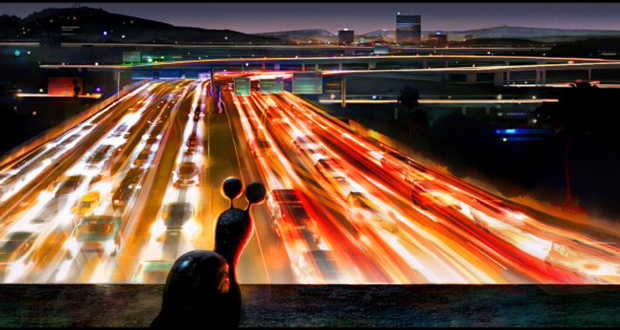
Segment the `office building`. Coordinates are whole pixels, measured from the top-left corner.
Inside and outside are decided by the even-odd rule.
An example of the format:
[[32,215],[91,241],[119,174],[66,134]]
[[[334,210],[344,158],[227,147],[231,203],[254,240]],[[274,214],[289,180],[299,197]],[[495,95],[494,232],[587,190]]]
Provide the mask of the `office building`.
[[353,43],[354,41],[354,31],[346,28],[338,31],[338,40],[340,44],[344,44],[349,45]]
[[396,42],[405,45],[416,45],[420,44],[421,40],[421,15],[416,15],[404,14],[398,13],[396,19]]
[[428,42],[426,42],[430,45],[438,46],[442,46],[446,45],[448,40],[447,38],[447,34],[444,34],[440,31],[436,31],[436,33],[428,36]]

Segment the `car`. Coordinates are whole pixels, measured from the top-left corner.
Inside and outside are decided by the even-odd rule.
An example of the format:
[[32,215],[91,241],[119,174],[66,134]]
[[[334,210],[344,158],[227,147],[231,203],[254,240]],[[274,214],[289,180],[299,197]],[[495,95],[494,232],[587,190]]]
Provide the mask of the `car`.
[[347,209],[346,218],[354,227],[359,228],[361,227],[363,223],[367,221],[375,224],[381,228],[393,233],[399,233],[399,228],[391,213],[382,210],[370,200],[361,192],[351,192],[347,197]]
[[490,216],[498,218],[512,225],[517,227],[521,227],[525,226],[525,219],[528,217],[519,212],[514,210],[510,207],[504,203],[504,201],[500,199],[494,198],[487,200],[480,198],[472,198],[470,205],[471,207]]
[[461,210],[461,206],[459,202],[452,193],[440,190],[432,186],[423,180],[412,180],[411,197],[412,202],[423,209],[427,209],[431,206],[447,208],[453,209],[459,211]]
[[15,232],[10,232],[0,243],[0,271],[11,271],[12,266],[26,258],[33,246],[38,235],[36,233],[25,231],[17,231]]
[[607,259],[615,257],[607,252],[575,240],[565,240],[553,241],[544,263],[549,267],[562,270],[576,275],[581,278],[586,277],[601,283],[618,283],[620,280],[620,265],[613,259]]
[[347,267],[338,258],[333,251],[321,250],[311,250],[301,254],[295,262],[293,262],[293,269],[296,275],[305,282],[309,279],[313,279],[317,277],[322,278],[326,284],[335,284],[342,283],[347,276],[339,267]]
[[55,183],[53,187],[56,189],[55,194],[56,197],[60,197],[68,195],[72,193],[77,190],[77,189],[81,184],[84,180],[85,177],[82,175],[74,175],[62,178]]
[[158,137],[150,137],[146,139],[145,142],[147,146],[150,146],[154,144],[159,142],[160,138]]
[[315,168],[319,173],[321,178],[337,192],[341,198],[345,198],[352,191],[359,191],[360,187],[353,183],[346,175],[346,171],[342,165],[337,160],[330,158],[319,158],[315,164]]
[[100,170],[102,166],[102,160],[107,159],[115,147],[111,145],[101,145],[87,158],[85,168],[88,170]]
[[100,202],[100,194],[97,190],[86,194],[77,202],[76,202],[71,211],[75,214],[86,215],[91,213],[99,206]]
[[184,225],[188,222],[193,215],[194,211],[193,207],[190,203],[178,202],[167,204],[164,208],[161,216],[163,221],[164,225],[168,231],[173,232],[177,232],[182,230]]
[[255,138],[248,141],[248,145],[250,149],[251,155],[255,158],[264,157],[268,157],[272,155],[272,147],[271,143],[267,140],[263,138]]
[[116,189],[113,194],[112,201],[112,206],[115,210],[119,209],[122,211],[124,211],[126,204],[137,190],[141,189],[140,181],[144,173],[144,170],[140,168],[136,168],[134,169],[130,169],[127,174],[123,179],[120,184]]
[[162,284],[166,282],[167,276],[175,261],[176,260],[147,260],[140,263],[136,272],[136,274],[133,278],[133,283],[150,284]]
[[146,167],[145,164],[150,157],[151,153],[152,152],[148,149],[143,149],[145,150],[142,150],[134,161],[134,163],[130,166],[133,168],[142,167]]
[[[389,171],[398,173],[406,182],[410,183],[416,179],[433,179],[433,178],[423,173],[425,170],[418,165],[410,158],[400,153],[396,152],[385,152],[379,161],[382,167]],[[416,170],[414,170],[410,167],[415,167]]]
[[96,125],[92,124],[87,124],[81,127],[83,128],[80,129],[84,130],[88,130],[94,127]]
[[125,131],[127,130],[128,126],[127,124],[122,124],[116,128],[111,135],[111,137],[119,137],[124,134]]
[[316,153],[325,154],[326,152],[324,146],[317,140],[315,136],[311,135],[302,135],[295,138],[293,143],[295,147],[299,150],[304,153]]
[[66,139],[61,142],[56,146],[60,147],[65,147],[79,139],[81,137],[81,133],[77,133],[70,136]]
[[200,150],[199,141],[198,137],[195,135],[191,135],[188,139],[186,143],[186,148],[185,153],[186,155],[190,155]]
[[120,232],[121,218],[108,215],[92,215],[86,216],[79,220],[66,243],[67,254],[67,258],[73,258],[79,251],[88,252],[102,252],[110,256],[115,256],[120,248],[121,240]]
[[266,113],[267,118],[268,118],[271,123],[275,123],[283,120],[283,117],[281,113],[276,108],[270,107]]
[[280,218],[284,216],[282,209],[282,204],[302,204],[302,203],[298,194],[295,189],[273,189],[267,198],[267,204],[270,214],[271,218]]
[[284,241],[284,236],[303,238],[308,242],[315,244],[319,244],[320,240],[316,221],[309,216],[304,206],[299,197],[298,193],[293,189],[277,189],[272,191],[267,199],[267,203],[271,219],[271,226],[278,237],[280,241]]
[[301,205],[287,205],[283,207],[283,217],[271,219],[271,226],[280,242],[283,242],[287,239],[301,239],[306,243],[316,245],[320,244],[320,237],[318,234],[318,226],[316,221],[309,216],[305,208]]
[[199,186],[201,182],[201,173],[198,167],[195,163],[191,162],[181,162],[174,173],[173,171],[173,186],[179,188],[177,187],[183,186],[194,185]]
[[338,177],[342,177],[346,176],[347,171],[340,162],[335,159],[331,158],[321,158],[315,163],[315,167],[319,173],[325,176]]
[[161,118],[157,118],[155,119],[150,119],[146,122],[151,126],[149,127],[155,127],[163,122]]

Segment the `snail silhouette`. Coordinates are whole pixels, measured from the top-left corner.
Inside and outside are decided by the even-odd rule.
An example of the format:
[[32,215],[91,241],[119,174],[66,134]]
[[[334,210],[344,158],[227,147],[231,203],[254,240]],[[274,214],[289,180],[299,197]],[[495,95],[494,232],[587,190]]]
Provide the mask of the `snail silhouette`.
[[228,294],[227,311],[231,311],[231,314],[226,317],[232,322],[228,326],[237,326],[241,317],[241,295],[239,285],[237,279],[236,268],[240,255],[247,245],[254,230],[254,224],[252,220],[250,212],[252,205],[260,204],[264,201],[266,193],[265,187],[259,183],[251,183],[246,187],[245,196],[248,202],[247,208],[243,210],[234,207],[234,200],[240,196],[242,192],[242,185],[241,180],[232,177],[224,180],[222,187],[222,194],[230,200],[230,208],[223,212],[217,219],[215,230],[215,251],[224,257],[228,262],[230,278],[230,289]]
[[152,323],[151,327],[164,328],[183,327],[181,328],[211,325],[218,328],[226,326],[231,322],[222,317],[229,290],[229,270],[227,261],[217,253],[212,251],[191,251],[184,254],[175,261],[167,277],[163,295],[161,311]]
[[246,188],[245,195],[248,202],[247,208],[243,210],[234,207],[234,201],[243,193],[243,183],[237,178],[231,177],[224,180],[221,189],[222,195],[230,200],[230,207],[220,214],[215,224],[215,251],[190,251],[177,259],[168,275],[165,286],[161,311],[150,327],[195,326],[238,327],[241,317],[241,294],[236,274],[236,266],[240,256],[250,239],[254,229],[254,225],[250,213],[251,207],[264,201],[266,194],[265,187],[259,183],[251,183]]

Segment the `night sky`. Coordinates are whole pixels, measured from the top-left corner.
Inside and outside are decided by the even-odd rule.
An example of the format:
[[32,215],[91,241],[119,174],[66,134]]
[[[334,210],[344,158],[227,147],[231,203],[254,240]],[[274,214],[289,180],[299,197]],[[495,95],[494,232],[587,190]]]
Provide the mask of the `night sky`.
[[[176,3],[83,3],[83,6],[98,8],[114,13],[118,13],[165,22],[181,26],[190,26],[214,29],[229,29],[247,33],[254,33],[300,29],[320,28],[335,32],[341,28],[350,28],[361,34],[379,29],[394,29],[396,12],[422,14],[422,30],[463,30],[504,25],[555,28],[620,30],[620,3],[440,3],[436,4],[424,3],[382,3],[378,4],[366,3],[308,3],[296,4],[274,3]],[[0,14],[8,14],[24,17],[35,11],[51,7],[71,7],[73,3],[2,3],[0,7]]]

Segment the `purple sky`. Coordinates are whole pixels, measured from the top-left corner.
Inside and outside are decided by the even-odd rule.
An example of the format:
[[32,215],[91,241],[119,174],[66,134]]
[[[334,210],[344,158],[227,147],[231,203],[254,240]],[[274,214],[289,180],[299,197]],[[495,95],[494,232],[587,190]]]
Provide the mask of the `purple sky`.
[[[422,14],[422,30],[460,30],[505,25],[555,28],[598,29],[620,30],[620,3],[434,3],[303,3],[297,4],[275,3],[83,3],[83,6],[101,8],[107,11],[160,21],[182,26],[191,26],[215,29],[229,29],[247,33],[253,33],[312,28],[323,28],[335,33],[340,28],[348,27],[359,33],[364,33],[383,28],[394,29],[396,12]],[[71,7],[74,3],[3,3],[0,7],[0,14],[8,14],[23,17],[35,11],[51,7]]]

